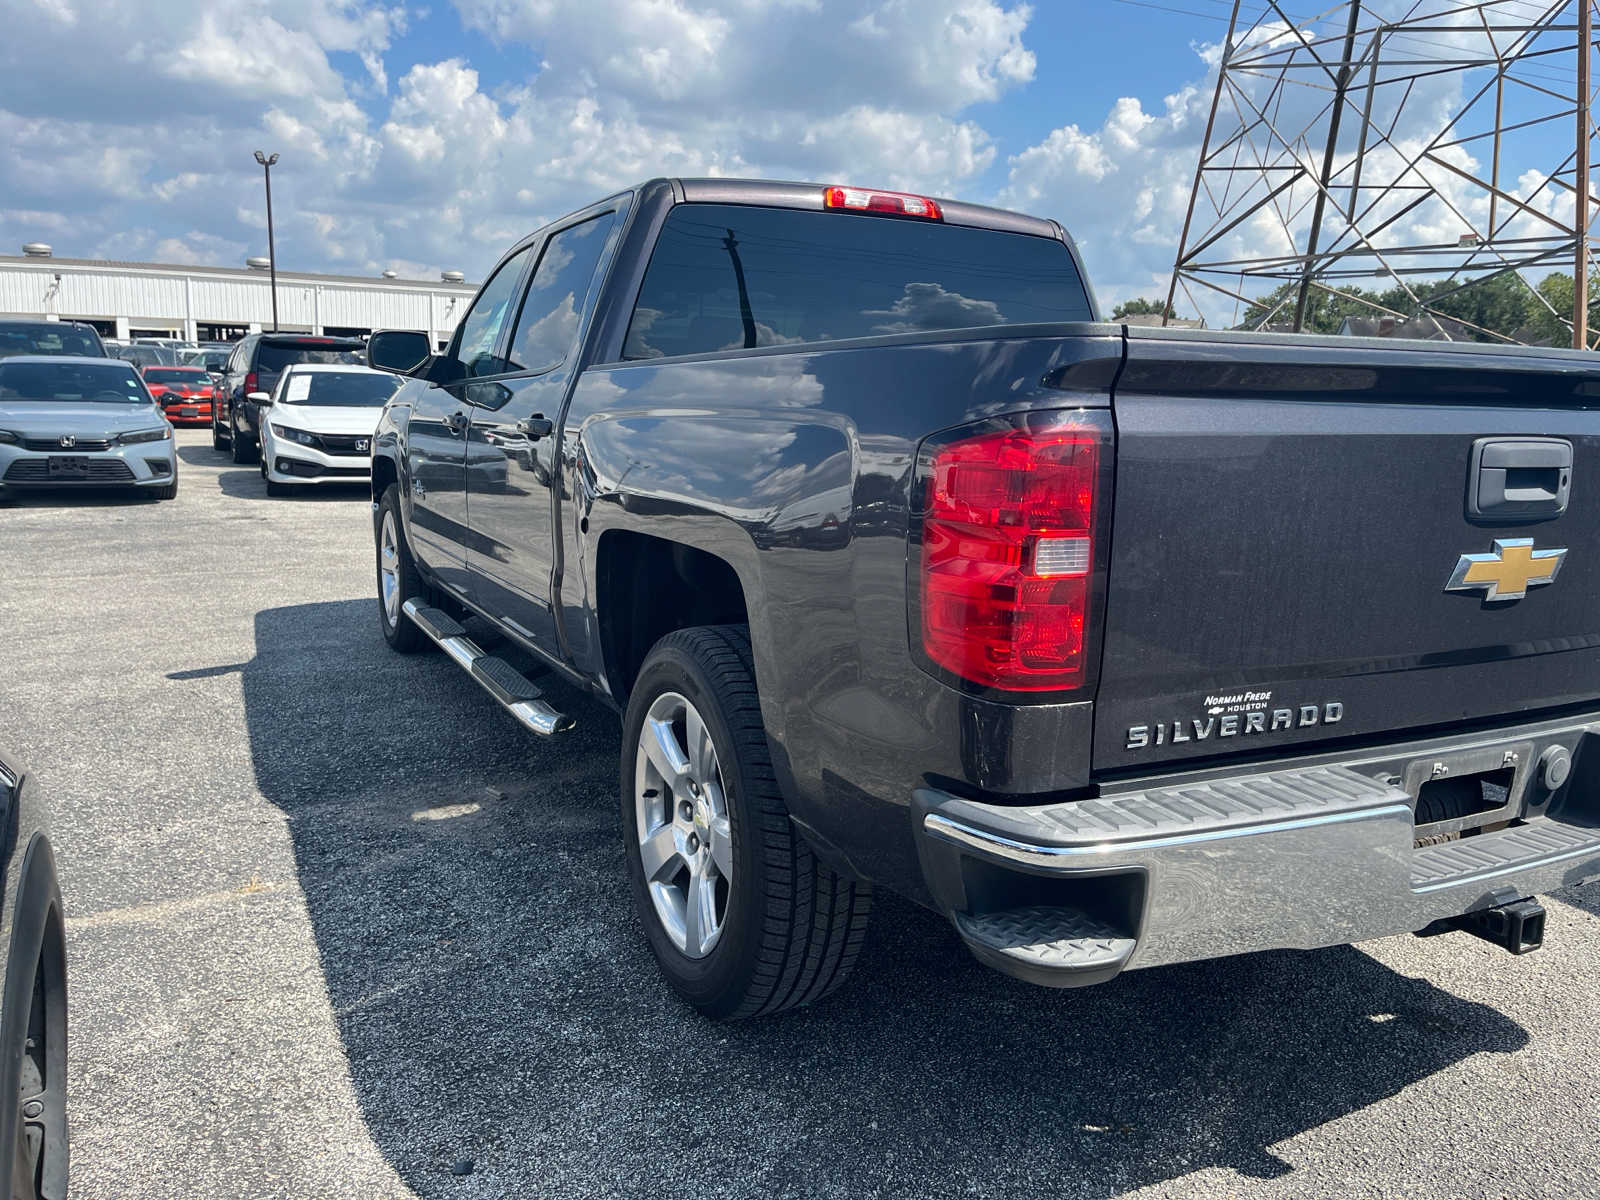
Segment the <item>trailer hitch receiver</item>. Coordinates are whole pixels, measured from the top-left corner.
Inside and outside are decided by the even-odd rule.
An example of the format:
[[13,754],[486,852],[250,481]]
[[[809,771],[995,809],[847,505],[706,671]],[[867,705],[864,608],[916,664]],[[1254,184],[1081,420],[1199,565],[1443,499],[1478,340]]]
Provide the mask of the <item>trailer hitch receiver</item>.
[[1525,954],[1541,948],[1543,940],[1546,912],[1541,904],[1530,898],[1522,898],[1457,917],[1457,927],[1517,954]]

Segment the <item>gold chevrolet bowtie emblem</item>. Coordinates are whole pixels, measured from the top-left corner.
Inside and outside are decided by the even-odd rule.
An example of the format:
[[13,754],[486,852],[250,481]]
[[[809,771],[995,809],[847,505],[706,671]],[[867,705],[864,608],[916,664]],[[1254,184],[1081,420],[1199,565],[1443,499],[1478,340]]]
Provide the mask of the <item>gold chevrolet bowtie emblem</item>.
[[1567,548],[1534,549],[1534,540],[1529,539],[1495,539],[1493,553],[1462,554],[1444,590],[1465,592],[1482,590],[1486,601],[1522,599],[1528,588],[1553,582],[1565,558]]

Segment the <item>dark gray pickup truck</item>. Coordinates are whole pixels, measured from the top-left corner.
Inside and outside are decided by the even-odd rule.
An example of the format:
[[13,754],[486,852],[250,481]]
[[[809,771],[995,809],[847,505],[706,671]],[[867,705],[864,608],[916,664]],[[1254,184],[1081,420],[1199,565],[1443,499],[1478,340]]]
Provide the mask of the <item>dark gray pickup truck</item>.
[[1575,352],[1173,331],[1101,324],[1072,242],[1055,222],[958,203],[851,188],[720,180],[657,180],[608,198],[528,236],[500,262],[441,355],[416,332],[374,334],[370,363],[405,375],[374,440],[373,492],[382,633],[399,652],[436,642],[531,731],[553,736],[572,723],[511,660],[536,662],[623,711],[620,819],[643,930],[672,986],[708,1015],[742,1017],[811,1002],[841,983],[862,943],[874,883],[939,909],[982,962],[1041,984],[1084,985],[1139,967],[1273,948],[1313,948],[1406,931],[1469,930],[1520,952],[1540,944],[1544,913],[1532,895],[1600,877],[1600,360]]

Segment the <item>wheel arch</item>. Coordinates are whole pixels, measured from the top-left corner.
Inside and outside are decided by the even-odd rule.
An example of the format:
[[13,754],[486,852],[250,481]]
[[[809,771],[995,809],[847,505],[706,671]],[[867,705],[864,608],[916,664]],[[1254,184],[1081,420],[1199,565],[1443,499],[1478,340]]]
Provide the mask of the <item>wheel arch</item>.
[[661,638],[677,630],[702,625],[749,625],[751,611],[745,582],[729,558],[672,537],[625,528],[610,528],[601,533],[595,547],[595,614],[602,663],[613,698],[624,708],[647,653]]

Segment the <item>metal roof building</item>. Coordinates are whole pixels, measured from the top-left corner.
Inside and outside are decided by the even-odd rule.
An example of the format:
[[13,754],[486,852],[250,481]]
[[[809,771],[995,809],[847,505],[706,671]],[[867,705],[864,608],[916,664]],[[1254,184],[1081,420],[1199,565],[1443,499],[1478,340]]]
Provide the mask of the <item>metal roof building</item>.
[[[29,244],[23,257],[0,256],[0,315],[84,320],[113,337],[168,336],[199,340],[229,340],[272,326],[272,294],[266,269],[192,266],[53,257],[43,245]],[[436,344],[446,340],[477,290],[452,271],[436,282],[393,278],[311,274],[280,270],[276,278],[279,329],[330,335],[364,334],[381,327],[427,330]]]

